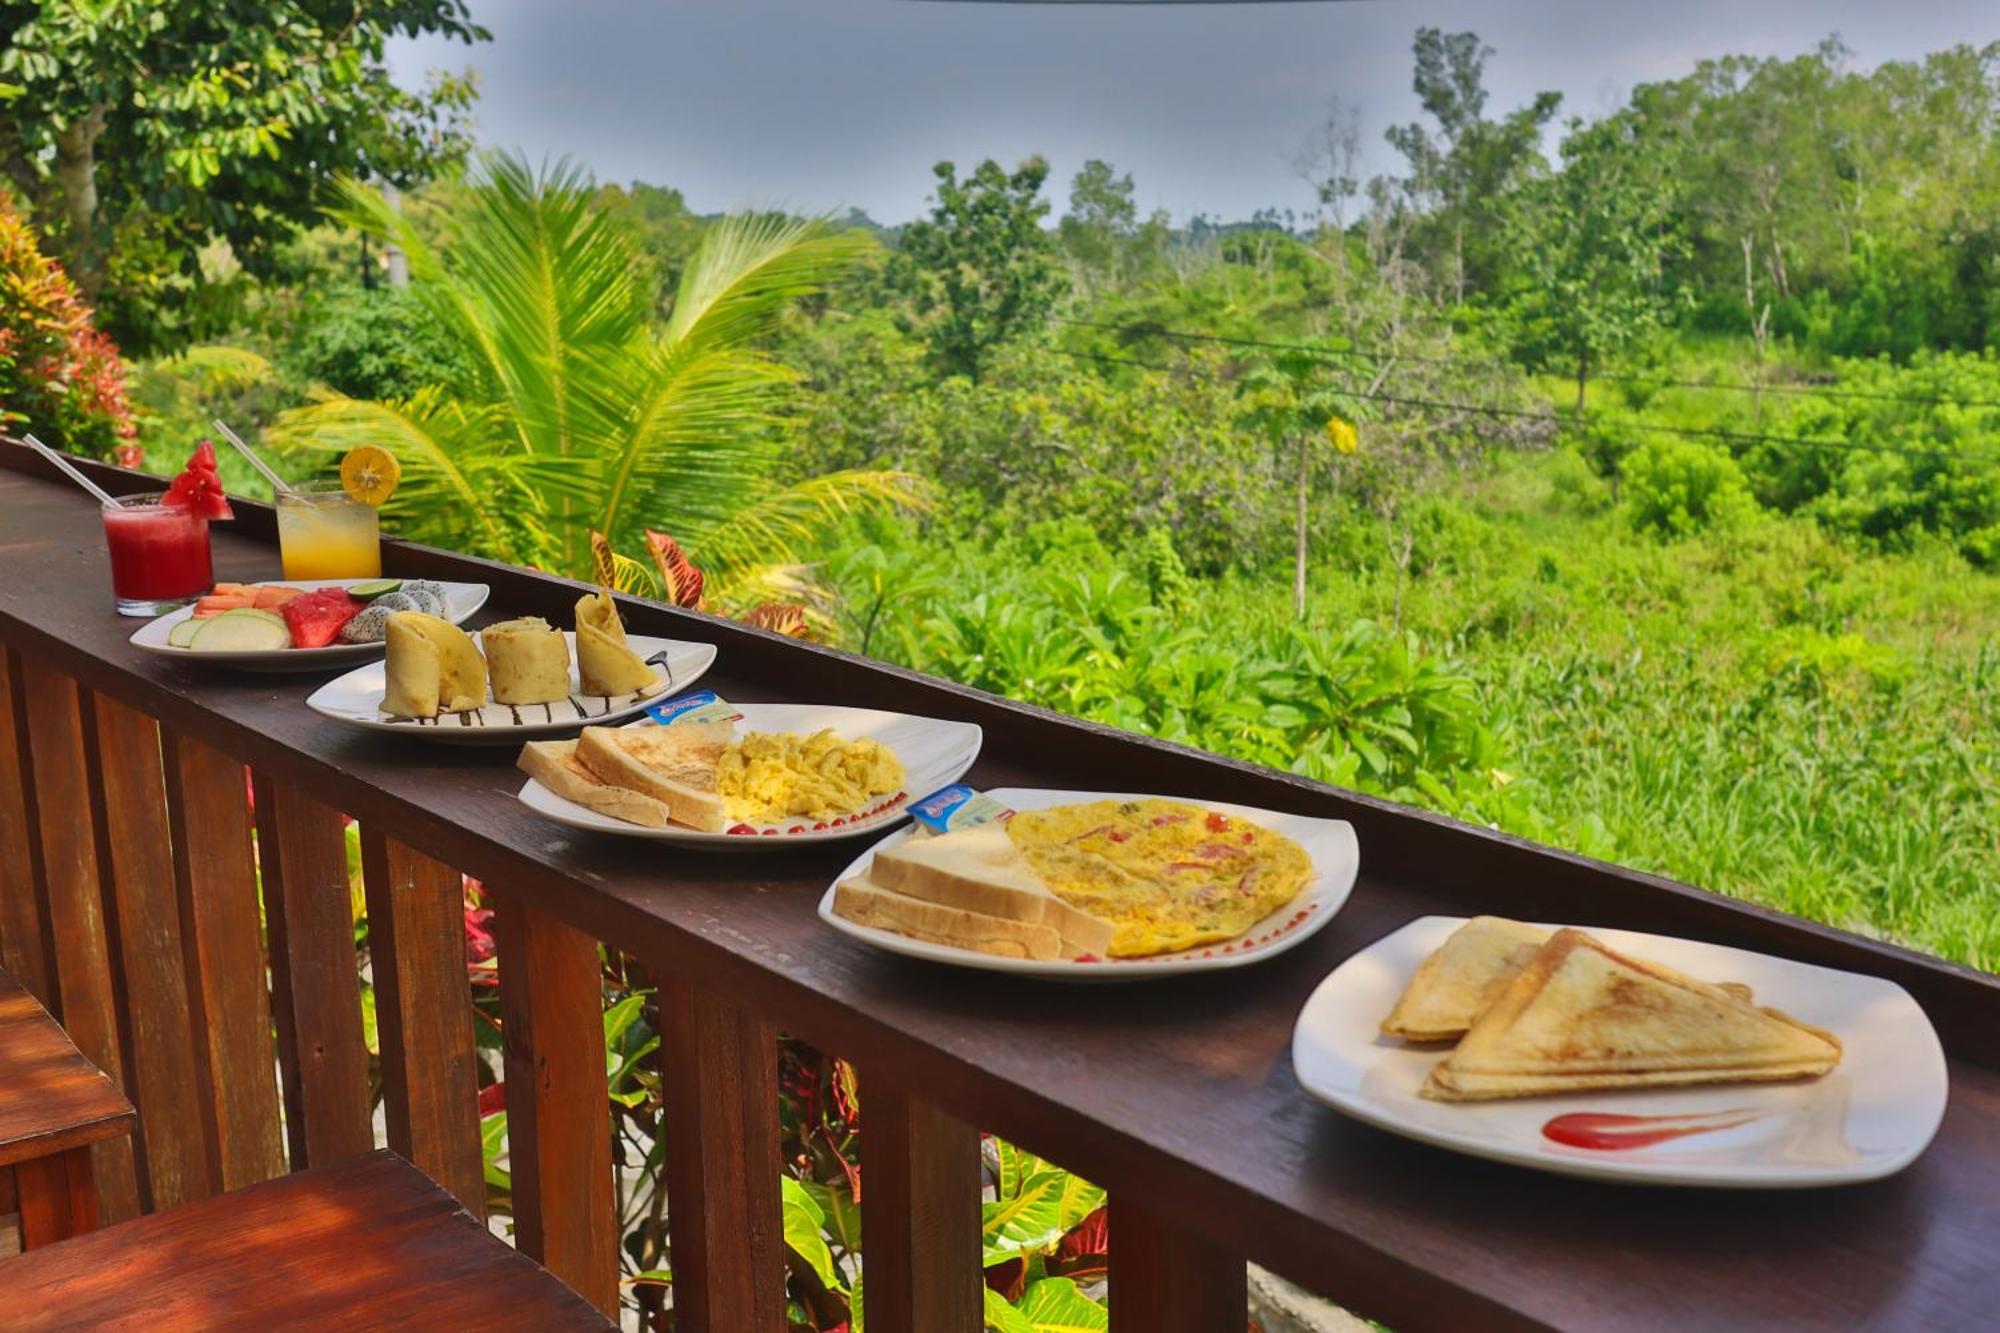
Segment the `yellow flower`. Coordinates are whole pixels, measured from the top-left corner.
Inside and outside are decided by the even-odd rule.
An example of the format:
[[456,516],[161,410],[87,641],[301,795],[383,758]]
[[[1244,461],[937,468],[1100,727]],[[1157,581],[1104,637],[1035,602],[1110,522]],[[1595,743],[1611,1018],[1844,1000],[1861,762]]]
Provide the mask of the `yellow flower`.
[[1357,452],[1359,447],[1358,431],[1354,424],[1338,417],[1333,417],[1328,420],[1326,427],[1327,435],[1335,450],[1342,454],[1351,454]]

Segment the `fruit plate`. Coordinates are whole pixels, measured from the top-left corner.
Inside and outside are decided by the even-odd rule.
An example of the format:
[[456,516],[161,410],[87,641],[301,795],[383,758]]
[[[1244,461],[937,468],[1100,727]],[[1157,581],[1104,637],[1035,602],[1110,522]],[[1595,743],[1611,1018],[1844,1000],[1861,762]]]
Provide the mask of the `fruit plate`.
[[[738,732],[787,732],[805,735],[828,728],[844,739],[873,738],[890,748],[906,767],[905,790],[883,798],[859,817],[825,821],[792,820],[776,825],[738,825],[735,832],[707,832],[683,827],[651,828],[605,815],[562,798],[531,779],[520,789],[519,798],[532,809],[552,819],[579,829],[726,851],[754,851],[850,838],[890,827],[905,818],[911,794],[928,794],[959,779],[977,758],[984,736],[978,725],[878,710],[818,705],[744,703],[736,705]],[[633,725],[658,725],[649,719]]]
[[[336,643],[322,648],[293,648],[233,651],[203,651],[174,646],[169,637],[177,626],[193,617],[193,605],[148,621],[130,636],[130,642],[144,651],[178,659],[222,664],[245,670],[272,672],[299,672],[333,670],[380,657],[385,650],[382,642],[355,644]],[[482,608],[489,595],[489,585],[440,581],[446,596],[447,619],[457,625]],[[382,581],[378,579],[337,579],[333,580],[264,580],[266,586],[286,586],[311,591],[328,588],[345,588]]]
[[998,788],[986,794],[1015,811],[1101,800],[1134,801],[1154,799],[1178,800],[1262,825],[1294,839],[1311,857],[1315,872],[1298,896],[1231,940],[1172,953],[1135,958],[1033,960],[997,956],[950,945],[937,944],[849,921],[832,912],[838,882],[862,874],[876,852],[916,835],[916,829],[905,829],[877,842],[842,871],[819,902],[820,919],[841,932],[891,952],[969,968],[1075,982],[1102,983],[1137,981],[1196,972],[1230,969],[1257,963],[1295,947],[1324,927],[1343,906],[1353,888],[1359,868],[1358,840],[1347,821],[1278,813],[1225,803],[1127,793]]
[[[1584,928],[1611,947],[1706,980],[1748,984],[1756,1000],[1835,1034],[1844,1046],[1841,1064],[1816,1081],[1603,1091],[1474,1103],[1422,1100],[1417,1089],[1448,1049],[1443,1044],[1414,1045],[1383,1036],[1377,1030],[1419,963],[1465,921],[1456,917],[1424,917],[1346,959],[1310,996],[1294,1029],[1294,1072],[1308,1093],[1345,1114],[1398,1135],[1468,1154],[1560,1174],[1621,1183],[1768,1189],[1832,1185],[1873,1179],[1897,1172],[1921,1154],[1941,1122],[1948,1094],[1947,1068],[1939,1040],[1921,1008],[1905,990],[1889,981],[1711,944],[1619,930]],[[1684,1132],[1685,1136],[1641,1146],[1583,1147],[1552,1141],[1542,1131],[1556,1116],[1572,1114],[1647,1117],[1615,1128]]]
[[607,697],[582,694],[575,667],[574,633],[564,632],[570,646],[572,694],[567,699],[544,704],[504,705],[489,701],[480,709],[420,719],[390,717],[381,711],[386,681],[386,663],[378,661],[362,666],[319,687],[306,700],[307,706],[326,717],[372,731],[415,736],[451,744],[518,744],[525,740],[574,734],[584,726],[619,722],[641,713],[646,706],[699,679],[716,660],[714,645],[636,635],[627,636],[630,649],[659,668],[654,687],[639,693]]

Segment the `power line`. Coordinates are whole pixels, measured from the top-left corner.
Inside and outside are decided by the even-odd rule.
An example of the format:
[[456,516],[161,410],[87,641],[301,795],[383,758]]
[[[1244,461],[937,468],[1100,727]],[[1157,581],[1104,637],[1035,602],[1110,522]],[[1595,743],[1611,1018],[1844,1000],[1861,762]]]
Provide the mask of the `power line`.
[[[1711,439],[1736,444],[1882,453],[1929,457],[1965,457],[1965,451],[1936,447],[1929,448],[1848,441],[1828,441],[1736,431],[1725,428],[1672,425],[1634,420],[1610,420],[1596,415],[1559,415],[1552,412],[1445,401],[1350,388],[1346,394],[1357,399],[1432,410],[1538,422],[1557,426],[1596,425],[1687,437]],[[1178,369],[1174,364],[1106,354],[1055,348],[1057,355],[1169,372]]]
[[[1326,359],[1345,359],[1378,362],[1394,360],[1459,368],[1476,367],[1517,370],[1521,368],[1502,358],[1448,357],[1391,351],[1332,348],[1299,343],[1177,330],[1146,322],[1119,324],[1057,316],[1055,322],[1116,333],[1124,337],[1149,336],[1178,341],[1298,352]],[[1600,382],[1650,387],[1821,397],[1832,399],[1877,401],[1930,406],[1951,405],[1965,408],[2000,409],[2000,400],[1960,399],[1941,396],[1901,394],[1815,385],[1721,383],[1670,378],[1655,378],[1627,373],[1603,372],[1591,377]]]

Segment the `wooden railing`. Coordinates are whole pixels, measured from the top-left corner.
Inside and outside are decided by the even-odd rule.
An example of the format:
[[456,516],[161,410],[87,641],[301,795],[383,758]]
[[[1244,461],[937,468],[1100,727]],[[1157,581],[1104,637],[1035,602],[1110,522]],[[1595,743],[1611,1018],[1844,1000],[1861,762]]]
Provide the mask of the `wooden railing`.
[[[648,603],[625,605],[632,629],[718,643],[716,687],[733,700],[793,697],[962,717],[987,729],[976,783],[1150,790],[1349,818],[1360,833],[1364,875],[1333,926],[1292,954],[1237,973],[1100,990],[1030,985],[879,956],[821,928],[812,908],[852,848],[709,857],[568,833],[522,808],[511,756],[346,733],[301,707],[312,680],[215,672],[144,657],[109,609],[96,512],[15,448],[0,447],[0,965],[36,994],[140,1108],[139,1132],[95,1159],[107,1221],[177,1204],[375,1146],[341,814],[360,821],[386,1140],[479,1214],[484,1202],[460,874],[477,876],[494,897],[517,1244],[605,1310],[619,1303],[619,1261],[603,1054],[600,946],[637,958],[658,979],[676,1328],[771,1333],[784,1326],[775,1039],[781,1029],[853,1061],[862,1079],[866,1315],[877,1333],[979,1328],[981,1128],[1071,1165],[1111,1191],[1112,1325],[1120,1333],[1242,1329],[1246,1257],[1401,1328],[1976,1325],[2000,1303],[2000,982],[1890,947],[1290,777],[1091,727],[842,655]],[[1931,1153],[1898,1178],[1863,1188],[1780,1196],[1617,1190],[1456,1158],[1341,1120],[1298,1090],[1286,1058],[1293,1018],[1312,985],[1343,957],[1417,915],[1474,910],[1674,932],[1893,978],[1925,1004],[1951,1056],[1952,1107]],[[489,582],[489,616],[567,615],[577,584],[391,542],[387,572]],[[269,511],[240,503],[238,522],[214,533],[219,577],[274,577]],[[99,468],[114,490],[150,489],[150,480]]]

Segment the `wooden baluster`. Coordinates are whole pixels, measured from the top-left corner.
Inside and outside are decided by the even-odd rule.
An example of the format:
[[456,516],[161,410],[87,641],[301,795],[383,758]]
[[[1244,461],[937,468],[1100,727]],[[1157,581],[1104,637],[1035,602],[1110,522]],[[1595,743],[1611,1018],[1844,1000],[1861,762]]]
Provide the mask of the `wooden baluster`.
[[775,1033],[768,1023],[682,983],[670,981],[662,987],[662,1062],[668,1149],[666,1160],[676,1326],[692,1333],[780,1333],[784,1326],[784,1247],[780,1206]]
[[272,1026],[245,767],[214,749],[166,729],[161,735],[183,946],[181,958],[194,1037],[193,1060],[211,1192],[241,1188],[285,1173]]
[[291,782],[255,775],[256,821],[289,1145],[293,1169],[327,1165],[374,1150],[366,1050],[361,1016],[352,902],[342,817]]
[[123,972],[128,1095],[140,1111],[136,1132],[147,1208],[165,1208],[208,1195],[213,1187],[207,1139],[202,1126],[201,1093],[192,1056],[197,1045],[191,1021],[159,729],[151,718],[102,695],[94,699],[101,850],[110,873],[118,953]]
[[477,1099],[478,1091],[475,1040],[466,961],[463,887],[460,872],[364,826],[361,839],[389,1147],[436,1179],[477,1217],[485,1217],[485,1193]]
[[[125,1084],[111,947],[108,938],[96,832],[83,694],[76,682],[34,661],[21,662],[21,683],[36,787],[34,800],[42,859],[43,892],[55,966],[55,1013],[79,1050],[123,1088]],[[102,1218],[108,1223],[132,1218],[141,1210],[132,1138],[123,1135],[91,1146]]]
[[1113,1195],[1109,1221],[1111,1273],[1109,1298],[1112,1333],[1240,1333],[1247,1321],[1247,1276],[1244,1260],[1184,1227],[1136,1204],[1121,1202]]
[[613,1188],[600,962],[596,940],[511,895],[498,894],[494,919],[504,1033],[509,1145],[517,1245],[604,1312],[615,1317],[619,1304],[619,1240]]
[[864,1074],[862,1092],[863,1201],[862,1210],[864,1269],[869,1327],[888,1333],[977,1333],[984,1326],[981,1269],[981,1163],[978,1130],[923,1100]]
[[0,647],[0,967],[47,1008],[54,1004],[48,937],[39,886],[42,880],[33,799],[32,772],[17,658],[13,650]]

